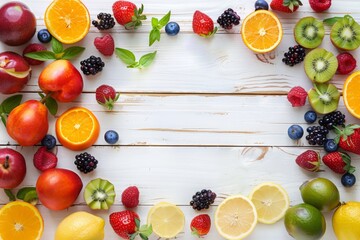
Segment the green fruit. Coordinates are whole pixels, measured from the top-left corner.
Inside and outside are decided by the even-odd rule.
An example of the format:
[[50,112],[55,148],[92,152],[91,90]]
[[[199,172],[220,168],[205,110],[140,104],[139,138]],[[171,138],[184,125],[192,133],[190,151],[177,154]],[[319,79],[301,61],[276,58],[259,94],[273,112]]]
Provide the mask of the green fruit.
[[340,197],[338,189],[334,183],[329,180],[325,178],[316,178],[311,180],[307,181],[300,186],[301,195],[304,202],[308,204],[312,205],[317,208],[321,211],[330,211],[334,209],[340,205]]
[[95,210],[98,209],[109,209],[110,206],[113,205],[116,194],[115,195],[114,185],[108,181],[103,179],[98,178],[89,182],[85,188],[84,194],[84,198],[87,204],[90,208]]
[[296,42],[300,45],[306,48],[315,48],[319,46],[321,44],[325,34],[325,30],[324,27],[323,22],[313,17],[304,17],[299,20],[295,26],[294,30],[294,34]]
[[336,57],[333,53],[321,48],[317,48],[309,52],[305,57],[304,61],[304,65],[305,71],[308,77],[314,82],[320,83],[324,83],[330,80],[335,74],[337,70],[338,66],[338,61]]
[[322,114],[326,114],[334,111],[337,109],[340,98],[340,93],[338,90],[335,85],[331,84],[324,83],[322,84],[314,84],[314,88],[313,88],[308,92],[308,96],[309,102],[313,109],[318,113]]
[[320,211],[316,208],[311,205],[304,203],[293,206],[288,209],[285,215],[284,223],[287,231],[289,235],[298,240],[317,240],[321,238],[324,234],[326,229],[326,222],[324,217]]
[[346,15],[342,18],[341,18],[332,26],[330,34],[330,38],[332,43],[338,48],[342,50],[346,50],[349,51],[357,49],[360,45],[360,26],[351,16],[347,15]]

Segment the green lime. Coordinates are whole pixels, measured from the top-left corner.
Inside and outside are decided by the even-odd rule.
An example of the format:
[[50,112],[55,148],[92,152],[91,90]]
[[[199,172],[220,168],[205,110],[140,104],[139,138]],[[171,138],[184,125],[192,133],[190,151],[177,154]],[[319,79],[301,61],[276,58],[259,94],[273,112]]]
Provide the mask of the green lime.
[[326,229],[326,222],[324,217],[318,209],[311,205],[304,203],[293,206],[288,209],[285,215],[284,222],[287,232],[294,238],[298,240],[317,240],[321,238],[324,234]]
[[325,178],[316,178],[306,182],[300,186],[301,195],[304,202],[308,204],[313,205],[321,211],[330,211],[334,209],[340,205],[340,197],[338,189],[334,183],[329,180]]

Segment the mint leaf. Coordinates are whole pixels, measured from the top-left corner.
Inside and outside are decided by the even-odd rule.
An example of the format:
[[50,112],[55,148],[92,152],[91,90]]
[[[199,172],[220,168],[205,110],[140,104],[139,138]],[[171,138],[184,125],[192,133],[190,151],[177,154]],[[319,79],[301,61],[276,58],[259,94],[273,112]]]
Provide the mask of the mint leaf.
[[331,26],[335,24],[338,20],[342,19],[344,17],[334,17],[332,18],[328,18],[323,20],[324,23]]
[[156,41],[160,41],[161,33],[160,35],[160,30],[156,29],[158,28],[153,28],[150,33],[149,38],[149,46],[150,46]]
[[150,65],[153,61],[156,55],[157,51],[156,51],[152,53],[149,53],[145,55],[142,56],[139,61],[140,67],[146,67]]
[[2,113],[9,114],[13,109],[19,105],[20,105],[22,99],[22,95],[15,95],[10,97],[9,97],[2,102],[1,105]]
[[44,50],[45,51],[41,51],[26,53],[25,56],[36,60],[44,61],[49,60],[53,60],[57,59],[54,53],[50,51]]
[[63,47],[62,43],[57,40],[57,39],[53,37],[51,41],[52,49],[52,51],[56,54],[62,53],[63,51]]
[[153,17],[151,21],[152,27],[155,28],[158,26],[159,20],[158,19]]
[[63,52],[63,56],[62,54],[61,59],[65,59],[68,60],[73,58],[82,53],[85,49],[84,47],[75,46],[67,48]]
[[48,109],[51,115],[52,114],[54,117],[56,114],[58,109],[58,105],[55,99],[51,97],[47,97],[45,101],[45,105]]
[[126,49],[121,48],[117,48],[115,49],[115,53],[125,64],[130,65],[134,65],[132,64],[136,63],[136,58],[134,54],[130,51]]
[[160,19],[159,24],[160,29],[164,27],[169,21],[171,16],[171,11],[169,11],[165,16]]

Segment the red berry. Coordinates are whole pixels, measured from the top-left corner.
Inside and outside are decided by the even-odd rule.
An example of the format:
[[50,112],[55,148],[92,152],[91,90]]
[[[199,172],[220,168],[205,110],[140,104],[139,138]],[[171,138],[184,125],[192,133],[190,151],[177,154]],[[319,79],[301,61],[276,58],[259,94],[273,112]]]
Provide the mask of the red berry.
[[316,12],[322,12],[330,8],[331,4],[331,0],[309,0],[309,3],[312,9]]
[[194,15],[193,16],[193,23],[192,21],[193,32],[201,36],[206,37],[213,35],[217,30],[216,26],[214,29],[214,23],[212,19],[207,15],[199,11],[195,11]]
[[350,53],[346,52],[342,53],[341,53],[337,56],[338,62],[338,67],[337,72],[340,74],[348,74],[353,71],[356,67],[356,60]]
[[351,164],[351,160],[350,156],[346,153],[340,152],[333,152],[325,155],[322,158],[323,163],[336,173],[341,174],[345,174],[346,172],[353,173],[354,173],[355,169]]
[[127,210],[110,214],[109,219],[111,225],[116,234],[125,239],[130,239],[130,235],[135,233],[137,229],[136,223],[135,219],[139,219],[139,216],[135,212]]
[[197,236],[200,237],[205,235],[209,233],[211,225],[211,220],[208,214],[202,214],[193,218],[191,222],[190,227],[192,231],[192,234]]
[[140,26],[142,25],[141,21],[146,19],[146,15],[142,15],[143,9],[143,4],[140,9],[137,9],[136,5],[131,2],[127,1],[117,1],[113,4],[112,8],[114,17],[119,24],[125,26],[126,29],[135,29]]
[[115,102],[118,100],[119,96],[119,94],[117,94],[114,88],[108,85],[100,85],[96,90],[96,99],[99,104],[105,107],[109,110],[112,110]]
[[319,171],[320,163],[320,158],[319,153],[318,153],[313,150],[308,150],[300,154],[296,159],[296,163],[302,168],[308,171],[315,172]]
[[134,208],[138,206],[139,202],[139,191],[137,187],[135,186],[131,186],[129,187],[123,191],[121,200],[123,204],[126,208]]
[[293,87],[288,93],[287,97],[288,101],[292,104],[292,107],[297,107],[304,106],[308,95],[308,93],[304,90],[305,89],[299,86],[295,86],[297,87]]
[[45,46],[41,44],[35,43],[31,43],[33,44],[29,44],[23,51],[23,55],[24,59],[28,62],[29,65],[39,65],[43,63],[45,61],[36,60],[25,56],[26,53],[34,52],[43,51],[47,50]]
[[113,54],[115,46],[114,41],[114,40],[110,34],[106,34],[102,37],[96,37],[94,40],[94,44],[98,51],[104,55],[106,56],[110,56]]
[[56,155],[52,152],[48,151],[46,147],[44,146],[42,147],[40,147],[34,155],[33,159],[33,163],[36,168],[41,171],[44,171],[48,169],[55,168],[57,164],[58,160]]
[[296,11],[299,7],[300,6],[302,6],[302,2],[299,0],[272,0],[270,4],[271,9],[274,10],[287,13],[291,13]]

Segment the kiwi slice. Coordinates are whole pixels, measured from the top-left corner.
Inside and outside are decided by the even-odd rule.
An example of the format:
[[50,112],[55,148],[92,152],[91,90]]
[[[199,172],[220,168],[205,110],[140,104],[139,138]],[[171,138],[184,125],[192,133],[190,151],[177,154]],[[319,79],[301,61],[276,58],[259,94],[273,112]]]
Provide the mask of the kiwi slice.
[[313,88],[308,92],[308,97],[310,104],[314,110],[318,113],[322,114],[326,114],[334,111],[337,109],[340,97],[340,93],[336,87],[335,85],[326,83],[315,83]]
[[313,17],[304,17],[299,20],[295,26],[294,31],[294,33],[295,39],[297,43],[305,48],[310,48],[310,49],[318,47],[321,44],[325,34],[325,31],[323,22]]
[[109,209],[110,206],[113,205],[116,194],[114,189],[114,185],[108,181],[100,178],[98,178],[89,182],[85,188],[84,194],[84,198],[87,204],[90,208],[95,210],[100,209]]
[[357,49],[360,45],[360,26],[351,16],[347,15],[346,15],[342,18],[341,18],[335,22],[331,29],[330,36],[331,41],[335,47],[336,47],[342,50],[346,50],[349,51]]
[[311,51],[305,56],[304,63],[305,71],[308,77],[314,82],[320,83],[324,83],[330,80],[335,74],[337,70],[338,66],[338,61],[336,57],[333,53],[321,48],[318,48]]

